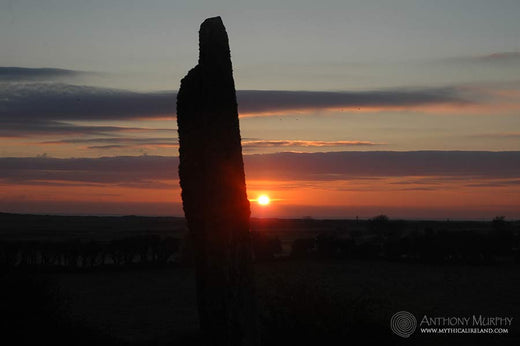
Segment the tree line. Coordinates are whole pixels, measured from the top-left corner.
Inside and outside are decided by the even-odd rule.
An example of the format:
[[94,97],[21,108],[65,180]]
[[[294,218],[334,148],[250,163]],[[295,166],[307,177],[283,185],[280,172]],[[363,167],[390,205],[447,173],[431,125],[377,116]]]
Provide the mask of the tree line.
[[138,235],[127,237],[119,238],[108,241],[91,240],[87,241],[76,239],[57,241],[37,241],[33,240],[19,241],[0,241],[0,264],[9,267],[34,266],[38,265],[49,266],[60,266],[76,268],[90,268],[108,264],[119,265],[126,265],[136,263],[146,263],[165,264],[174,260],[175,255],[179,252],[182,240],[172,237],[161,237],[157,235]]
[[[292,241],[289,253],[283,253],[281,238],[262,232],[250,232],[251,238],[253,257],[256,262],[279,259],[377,259],[426,263],[450,263],[489,264],[506,261],[520,261],[520,232],[502,218],[494,218],[490,231],[434,229],[429,227],[419,230],[408,230],[405,221],[392,220],[382,215],[370,219],[365,230],[360,232],[332,231],[319,232],[316,236],[297,238]],[[74,268],[92,268],[106,265],[123,266],[137,264],[160,265],[171,263],[193,263],[193,246],[190,234],[182,238],[169,236],[163,237],[152,234],[116,238],[108,241],[71,239],[60,241],[38,241],[34,240],[0,241],[0,267],[55,266]]]
[[295,258],[341,258],[364,259],[380,259],[427,263],[444,263],[489,264],[507,261],[520,262],[520,233],[518,229],[514,229],[503,217],[498,217],[493,220],[491,230],[484,232],[477,230],[451,230],[443,229],[435,230],[429,226],[419,230],[410,231],[406,229],[406,221],[391,220],[386,216],[382,215],[369,220],[366,232],[358,233],[323,232],[314,237],[300,238],[293,241],[290,257]]

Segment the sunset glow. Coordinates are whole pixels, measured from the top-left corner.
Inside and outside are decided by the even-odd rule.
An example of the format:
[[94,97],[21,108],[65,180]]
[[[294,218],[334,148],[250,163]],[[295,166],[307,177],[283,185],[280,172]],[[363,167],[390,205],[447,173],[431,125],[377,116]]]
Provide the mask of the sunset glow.
[[[469,0],[437,2],[421,0],[421,6],[410,6],[410,1],[337,1],[327,4],[291,1],[292,5],[270,2],[261,9],[242,2],[219,1],[209,4],[192,1],[185,5],[161,1],[152,6],[139,2],[128,8],[123,2],[108,2],[101,12],[95,2],[56,2],[9,2],[0,12],[0,31],[3,53],[0,64],[0,212],[99,215],[184,215],[178,176],[179,147],[176,117],[176,100],[180,81],[194,64],[196,27],[209,14],[222,14],[230,39],[246,182],[252,217],[264,218],[335,218],[370,217],[381,214],[403,218],[454,218],[491,219],[499,214],[509,218],[520,218],[520,54],[518,43],[520,1],[490,2]],[[153,19],[154,25],[143,28],[134,24],[138,18]]]
[[265,206],[270,204],[270,198],[266,195],[262,195],[258,197],[257,202],[261,205]]

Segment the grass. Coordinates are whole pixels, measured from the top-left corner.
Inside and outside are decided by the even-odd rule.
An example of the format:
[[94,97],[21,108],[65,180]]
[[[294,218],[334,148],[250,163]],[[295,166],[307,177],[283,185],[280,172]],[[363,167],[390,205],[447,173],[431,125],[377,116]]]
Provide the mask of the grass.
[[[400,310],[410,311],[418,318],[423,315],[452,316],[476,314],[520,317],[520,272],[516,265],[486,266],[436,266],[378,261],[316,260],[284,260],[256,264],[256,275],[259,316],[263,345],[312,344],[327,344],[339,339],[359,345],[381,344],[390,345],[471,345],[512,345],[519,340],[519,323],[514,323],[509,336],[481,336],[477,339],[469,336],[423,336],[415,334],[410,339],[401,339],[391,334],[388,325],[391,315]],[[59,289],[63,314],[76,329],[69,329],[107,340],[114,344],[139,345],[197,344],[198,332],[194,272],[189,268],[177,266],[153,269],[139,269],[123,271],[94,271],[79,273],[46,274],[45,279]]]

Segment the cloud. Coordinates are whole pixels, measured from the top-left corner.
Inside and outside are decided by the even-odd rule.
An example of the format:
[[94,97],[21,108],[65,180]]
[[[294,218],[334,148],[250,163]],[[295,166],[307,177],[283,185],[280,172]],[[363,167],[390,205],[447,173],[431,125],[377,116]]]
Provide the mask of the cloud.
[[70,135],[105,135],[112,134],[116,132],[137,132],[160,131],[176,131],[176,129],[159,129],[140,127],[108,126],[96,125],[80,125],[59,121],[48,121],[35,119],[33,120],[2,120],[2,126],[0,129],[0,138],[18,138],[34,136],[44,137],[45,136],[53,136],[57,135],[61,136]]
[[171,117],[175,116],[176,96],[175,92],[159,92],[141,93],[124,90],[72,85],[57,83],[2,83],[0,87],[0,93],[2,97],[0,101],[0,120],[10,120],[14,119],[30,121],[36,119],[43,121],[84,120],[117,120],[166,117]]
[[[4,121],[13,119],[31,121],[113,120],[173,118],[176,111],[176,95],[175,91],[149,92],[142,92],[55,83],[0,83],[0,120]],[[471,102],[467,94],[456,88],[447,87],[432,89],[408,89],[378,90],[359,92],[293,91],[278,91],[244,90],[236,92],[241,115],[270,114],[302,110],[330,109],[411,107],[453,104],[463,105]]]
[[178,142],[177,138],[169,137],[159,137],[155,138],[145,137],[141,138],[129,137],[99,137],[97,138],[80,138],[45,141],[38,143],[40,145],[55,145],[72,144],[85,145],[85,149],[100,150],[118,149],[141,148],[178,148]]
[[103,143],[107,143],[133,145],[160,145],[165,144],[174,145],[178,146],[178,142],[177,138],[167,137],[150,138],[120,137],[104,137],[100,138],[90,138],[86,139],[82,138],[78,139],[65,139],[61,140],[40,142],[39,144],[81,144]]
[[402,108],[433,105],[456,104],[461,105],[471,103],[457,88],[448,87],[444,88],[419,89],[407,88],[388,90],[376,90],[357,92],[298,91],[271,91],[247,90],[238,92],[239,109],[242,114],[268,114],[292,111],[323,109],[382,108],[392,108],[397,107]]
[[514,51],[508,52],[498,52],[490,54],[483,55],[463,56],[447,58],[441,60],[449,63],[464,64],[497,64],[497,66],[506,66],[520,64],[520,52]]
[[512,51],[514,52],[500,52],[482,56],[476,58],[477,60],[485,62],[507,62],[520,63],[520,52]]
[[[176,91],[143,92],[46,82],[0,82],[0,120],[3,125],[0,133],[0,137],[17,137],[49,135],[74,135],[79,134],[100,135],[129,130],[122,127],[108,126],[90,126],[73,124],[74,121],[100,121],[139,120],[169,118],[174,118],[176,110]],[[466,105],[481,92],[448,87],[449,88],[376,90],[360,92],[351,92],[248,90],[236,91],[241,116],[277,114],[299,111],[311,112],[321,109],[349,110],[385,109],[427,107],[452,105]],[[48,71],[44,69],[48,74],[57,73],[74,73],[68,70]],[[293,141],[292,145],[285,142],[286,147],[300,145]],[[353,145],[370,145],[362,142]],[[31,72],[24,69],[22,74]],[[256,143],[257,146],[269,144]],[[283,146],[283,143],[271,144]]]
[[95,145],[86,147],[89,149],[102,150],[121,149],[126,148],[129,146],[123,145],[117,145],[113,144],[115,145]]
[[[448,182],[458,181],[461,185],[474,183],[480,184],[479,179],[520,179],[520,151],[510,152],[418,151],[416,152],[340,152],[318,153],[286,153],[247,155],[244,157],[247,180],[302,181],[329,181],[376,178],[381,177],[410,177],[410,185],[442,185]],[[78,182],[108,184],[139,184],[143,186],[165,180],[177,180],[178,158],[159,156],[119,156],[117,157],[58,159],[45,157],[31,158],[0,158],[0,180],[5,184],[20,184],[44,182]],[[431,180],[422,180],[417,177],[423,177]],[[406,180],[400,183],[406,186]]]
[[117,157],[87,158],[80,158],[62,159],[45,157],[29,158],[1,158],[0,177],[6,183],[18,183],[59,181],[66,182],[109,183],[131,184],[164,180],[177,179],[177,158],[173,157],[149,156],[119,156]]
[[[135,148],[150,148],[167,147],[174,148],[178,147],[178,139],[171,137],[145,137],[141,138],[129,137],[98,137],[96,138],[77,138],[57,140],[45,141],[39,142],[40,145],[53,145],[72,144],[85,145],[89,149],[112,149]],[[364,146],[371,146],[380,145],[380,143],[376,143],[369,141],[332,141],[298,140],[271,140],[249,139],[242,139],[242,147],[245,149],[269,148],[306,147],[318,147],[322,148],[339,147]]]
[[372,152],[340,152],[318,153],[283,153],[250,155],[246,157],[246,166],[249,178],[266,179],[328,180],[337,180],[363,177],[433,176],[495,178],[512,178],[520,176],[520,152],[483,152],[441,151],[391,152]]
[[253,148],[276,147],[337,147],[360,146],[372,146],[379,145],[382,143],[376,143],[369,141],[328,141],[306,140],[243,140],[241,145],[245,148]]
[[89,73],[82,71],[78,71],[65,69],[49,68],[34,68],[12,67],[0,67],[0,82],[7,81],[13,81],[17,82],[24,81],[53,81],[68,78],[75,78]]
[[502,179],[504,180],[499,180],[488,182],[473,183],[469,183],[465,184],[465,186],[470,187],[509,187],[517,185],[520,185],[520,180],[518,179]]
[[100,138],[78,139],[66,139],[62,140],[54,141],[41,142],[40,144],[66,144],[89,143],[127,143],[138,144],[142,143],[147,144],[154,144],[160,142],[164,142],[177,144],[178,140],[174,138],[167,137],[159,138],[146,138],[112,137],[107,138]]
[[512,139],[520,139],[520,132],[503,132],[499,133],[483,133],[479,134],[469,135],[469,137],[486,138],[493,138]]

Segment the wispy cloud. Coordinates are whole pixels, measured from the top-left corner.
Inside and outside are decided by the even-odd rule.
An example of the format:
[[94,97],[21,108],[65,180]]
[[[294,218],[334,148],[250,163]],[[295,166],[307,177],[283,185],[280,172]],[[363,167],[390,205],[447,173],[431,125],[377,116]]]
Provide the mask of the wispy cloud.
[[[103,149],[152,148],[174,148],[178,147],[178,139],[175,137],[145,137],[141,138],[131,137],[96,137],[94,138],[73,138],[38,142],[38,145],[57,145],[70,144],[85,145],[87,149]],[[291,147],[295,148],[299,147],[302,148],[315,147],[319,148],[375,146],[385,144],[368,141],[346,141],[342,140],[336,141],[304,140],[272,140],[250,139],[242,139],[242,145],[244,149],[271,148],[286,148]]]
[[369,141],[346,141],[342,140],[336,141],[303,140],[242,140],[242,146],[246,148],[253,148],[276,147],[338,147],[361,146],[371,146],[380,145],[384,143],[377,143]]
[[246,157],[246,169],[256,178],[268,179],[323,180],[337,180],[360,177],[430,176],[454,176],[477,177],[512,178],[520,176],[520,152],[490,152],[438,151],[419,151],[415,152],[340,152],[318,153],[283,153],[250,155]]
[[[481,183],[471,179],[512,179],[517,182],[520,178],[520,152],[418,151],[420,152],[340,152],[318,153],[286,153],[247,155],[244,158],[247,178],[251,180],[296,181],[330,181],[387,177],[413,177],[405,181],[399,181],[400,185],[442,185],[449,181],[457,181],[461,184]],[[119,156],[117,157],[62,159],[44,157],[34,158],[0,158],[0,181],[6,184],[17,184],[45,182],[73,182],[123,184],[146,184],[164,180],[177,180],[178,158],[159,156]]]
[[[34,69],[4,68],[3,73],[14,79],[0,83],[0,120],[2,124],[0,131],[0,137],[13,137],[69,135],[115,136],[116,132],[131,131],[139,131],[137,127],[129,128],[114,126],[104,126],[102,122],[135,120],[174,119],[176,110],[176,91],[142,92],[49,82],[28,82],[22,76],[42,75],[54,79],[61,75],[73,75],[81,73],[76,71],[53,69]],[[520,107],[518,100],[518,90],[514,87],[465,86],[461,87],[450,86],[437,88],[398,88],[382,90],[350,91],[298,91],[276,90],[237,90],[238,107],[242,117],[274,115],[281,116],[295,112],[313,114],[322,110],[338,112],[353,112],[409,110],[423,112],[506,112],[517,111]],[[244,143],[251,148],[256,147],[336,146],[371,145],[379,144],[363,141],[346,142],[336,144],[330,143],[287,141],[265,141]]]
[[512,52],[499,52],[487,55],[481,56],[476,57],[475,60],[486,62],[509,62],[520,63],[520,52],[514,51],[510,51]]
[[[171,118],[175,116],[176,108],[176,92],[170,91],[148,93],[55,83],[1,83],[0,90],[1,95],[0,102],[0,120],[32,120],[37,119],[41,121],[101,120],[154,119],[161,118]],[[471,96],[457,88],[448,87],[432,89],[411,89],[376,90],[360,92],[289,91],[273,90],[269,91],[253,90],[237,91],[239,110],[242,115],[277,114],[291,111],[325,109],[339,109],[411,107],[452,104],[464,105],[472,102]]]
[[442,60],[443,62],[465,64],[499,64],[503,66],[507,66],[510,64],[520,64],[520,52],[516,51],[510,51],[508,52],[497,52],[489,54],[477,55],[463,56],[453,57],[447,58]]
[[144,145],[163,144],[167,144],[178,145],[178,141],[176,138],[168,137],[151,138],[119,137],[100,137],[102,138],[74,139],[65,139],[61,140],[49,141],[40,142],[39,144],[49,145],[70,144],[81,144],[104,143],[110,143],[132,145]]
[[99,150],[122,149],[129,149],[133,148],[142,149],[171,148],[178,148],[178,141],[176,137],[161,137],[155,138],[145,137],[141,138],[131,137],[98,137],[96,138],[80,138],[56,140],[39,142],[38,145],[53,145],[74,144],[82,146],[83,149]]
[[520,139],[520,132],[498,132],[496,133],[485,133],[470,135],[470,137],[485,138],[495,138],[514,139]]
[[139,184],[143,185],[155,183],[159,180],[168,180],[177,179],[177,158],[173,157],[147,156],[131,157],[119,156],[117,157],[60,159],[47,157],[25,158],[0,158],[1,165],[0,170],[0,179],[5,183],[13,184],[14,183],[33,184],[53,182],[73,182],[109,184]]
[[16,119],[21,120],[31,120],[36,119],[49,121],[78,120],[121,120],[146,118],[171,117],[175,115],[176,94],[172,92],[141,93],[123,90],[53,83],[2,83],[0,87],[0,93],[2,97],[0,101],[0,120]]
[[128,148],[128,146],[126,145],[122,145],[115,144],[111,145],[95,145],[89,146],[86,148],[90,149],[99,150],[104,150],[119,149]]
[[37,136],[37,137],[83,135],[113,135],[114,133],[139,132],[176,132],[177,129],[140,127],[118,126],[88,125],[80,125],[62,121],[44,120],[32,119],[34,120],[2,120],[2,126],[0,129],[0,138],[19,138]]
[[244,115],[275,114],[293,111],[306,111],[320,109],[351,110],[362,110],[362,108],[377,109],[390,108],[388,109],[450,104],[465,105],[471,103],[471,99],[462,93],[460,89],[451,87],[426,89],[414,88],[406,88],[387,90],[376,90],[357,92],[290,91],[267,91],[247,90],[238,92],[240,113]]
[[58,80],[74,78],[89,74],[88,72],[65,69],[49,68],[34,68],[12,67],[0,67],[0,82],[7,81],[13,81],[17,82],[24,81],[56,81]]

